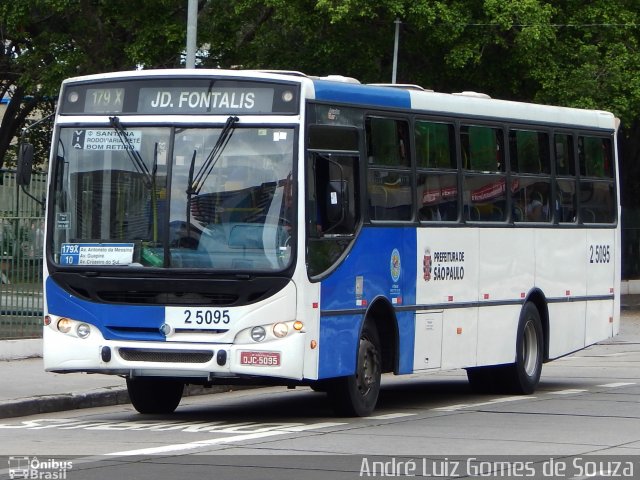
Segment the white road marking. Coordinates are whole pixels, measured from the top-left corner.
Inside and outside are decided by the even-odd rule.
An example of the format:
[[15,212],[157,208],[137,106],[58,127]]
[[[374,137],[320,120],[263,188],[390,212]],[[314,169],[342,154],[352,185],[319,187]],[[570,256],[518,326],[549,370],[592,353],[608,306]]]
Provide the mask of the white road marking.
[[616,388],[626,386],[636,385],[636,383],[634,382],[619,382],[617,383],[612,383],[608,384],[598,385],[598,387],[611,388]]
[[164,454],[164,453],[184,451],[197,449],[219,444],[232,443],[247,440],[252,440],[274,436],[283,435],[291,432],[277,431],[264,432],[226,437],[224,437],[181,444],[176,444],[150,448],[107,453],[108,456],[124,456],[147,455]]
[[569,395],[588,392],[586,391],[588,390],[580,389],[568,389],[564,390],[554,391],[548,392],[549,394],[560,395]]
[[460,404],[435,408],[431,410],[438,411],[455,411],[467,408],[474,408],[484,406],[494,405],[502,403],[517,401],[528,400],[535,399],[535,396],[514,396],[510,397],[507,397],[495,399],[487,402],[483,402],[470,404]]
[[403,413],[397,412],[399,413],[392,413],[375,416],[365,417],[361,418],[361,420],[382,420],[400,418],[417,415],[413,413]]
[[341,422],[323,422],[315,424],[287,427],[277,430],[267,431],[227,437],[223,437],[179,444],[173,444],[149,448],[108,453],[105,455],[112,456],[126,456],[163,454],[173,452],[180,452],[208,447],[219,444],[224,444],[270,437],[289,434],[304,431],[342,425],[346,424]]

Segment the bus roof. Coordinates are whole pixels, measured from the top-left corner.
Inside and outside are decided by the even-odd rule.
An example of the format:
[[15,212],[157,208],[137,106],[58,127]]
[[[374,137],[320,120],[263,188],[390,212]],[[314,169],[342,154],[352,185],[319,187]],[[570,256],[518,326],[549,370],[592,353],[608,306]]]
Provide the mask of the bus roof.
[[312,77],[296,71],[238,70],[206,69],[160,69],[103,73],[66,79],[63,83],[88,82],[137,78],[172,77],[204,77],[221,76],[248,79],[259,79],[299,83],[306,86],[305,90],[307,98],[325,102],[345,104],[356,106],[366,106],[418,111],[426,114],[449,115],[482,119],[495,119],[526,123],[530,122],[546,124],[587,127],[597,129],[615,130],[617,126],[616,118],[610,112],[492,99],[485,95],[473,92],[453,93],[441,93],[428,90],[421,91],[414,86],[376,85],[361,84],[352,78],[333,75],[325,77]]
[[451,94],[434,92],[428,90],[422,91],[411,88],[404,89],[391,86],[357,85],[321,79],[313,80],[315,91],[315,99],[324,101],[384,107],[395,107],[401,109],[409,109],[430,114],[449,115],[489,119],[511,120],[515,122],[530,122],[572,126],[577,126],[612,130],[616,130],[616,120],[613,114],[605,111],[580,109],[519,102],[493,99],[485,95],[469,92]]

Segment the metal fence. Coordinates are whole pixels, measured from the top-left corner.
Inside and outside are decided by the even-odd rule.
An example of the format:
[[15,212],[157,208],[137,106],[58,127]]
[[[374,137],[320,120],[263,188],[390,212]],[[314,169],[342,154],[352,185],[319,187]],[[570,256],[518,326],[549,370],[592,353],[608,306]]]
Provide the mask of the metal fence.
[[[42,255],[44,235],[44,207],[24,193],[16,184],[15,171],[0,172],[0,339],[36,338],[42,335],[43,302],[42,297]],[[46,174],[33,174],[30,186],[25,189],[35,198],[44,200],[46,193]]]

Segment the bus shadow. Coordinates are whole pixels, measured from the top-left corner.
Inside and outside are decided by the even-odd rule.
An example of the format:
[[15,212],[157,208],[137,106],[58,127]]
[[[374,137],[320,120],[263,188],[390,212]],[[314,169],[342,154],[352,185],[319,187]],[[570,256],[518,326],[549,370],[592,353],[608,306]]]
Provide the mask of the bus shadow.
[[[240,396],[213,395],[197,397],[195,402],[184,402],[170,418],[177,420],[201,420],[208,419],[250,422],[324,420],[340,421],[333,411],[327,395],[322,392],[315,392],[305,387],[301,387],[294,390],[264,389],[257,389],[251,394]],[[373,415],[383,415],[391,410],[427,410],[450,404],[464,403],[477,400],[478,395],[473,393],[466,379],[452,380],[424,379],[383,383],[378,400],[377,408]]]

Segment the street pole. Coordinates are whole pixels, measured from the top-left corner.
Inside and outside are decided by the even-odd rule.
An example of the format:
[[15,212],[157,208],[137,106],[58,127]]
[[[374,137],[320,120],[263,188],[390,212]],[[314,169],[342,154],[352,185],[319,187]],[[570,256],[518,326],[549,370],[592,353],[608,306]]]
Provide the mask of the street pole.
[[393,62],[392,79],[392,83],[395,84],[397,77],[397,67],[399,40],[399,29],[401,22],[399,18],[396,18],[395,22],[395,34],[394,49]]
[[186,53],[186,68],[195,68],[196,41],[197,35],[197,0],[188,0],[187,36]]

